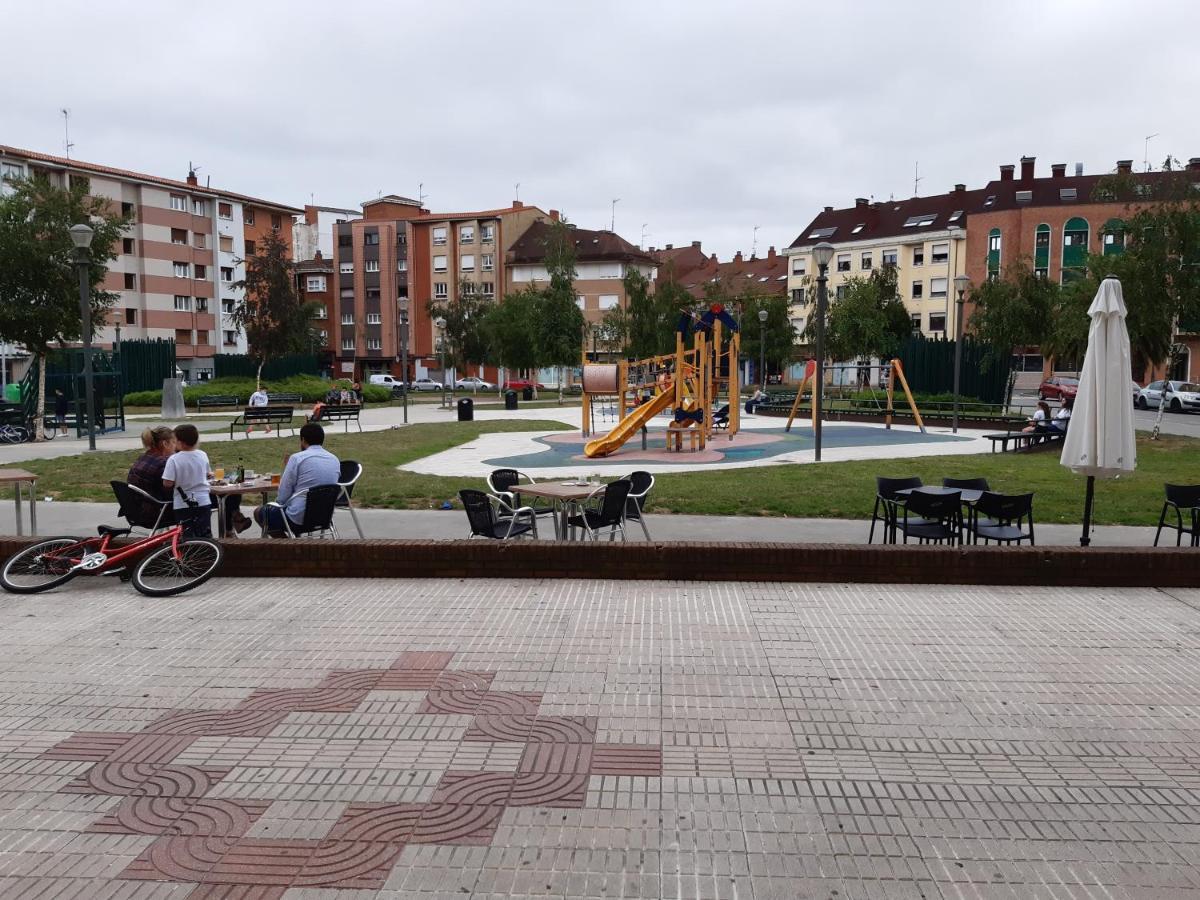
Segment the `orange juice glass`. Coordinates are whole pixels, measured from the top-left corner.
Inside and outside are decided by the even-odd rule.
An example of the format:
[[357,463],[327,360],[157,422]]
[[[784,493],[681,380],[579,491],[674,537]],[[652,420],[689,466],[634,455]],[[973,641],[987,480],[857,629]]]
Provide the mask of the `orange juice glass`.
[[280,473],[272,473],[270,477],[272,487],[278,487],[280,483],[281,475]]
[[223,467],[215,467],[213,473],[215,480],[222,480],[225,476],[225,471]]

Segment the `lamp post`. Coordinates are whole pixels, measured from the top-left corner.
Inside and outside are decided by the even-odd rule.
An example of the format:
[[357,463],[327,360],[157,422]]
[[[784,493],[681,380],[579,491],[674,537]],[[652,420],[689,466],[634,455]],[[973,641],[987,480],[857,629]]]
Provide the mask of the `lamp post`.
[[75,224],[68,229],[75,248],[75,262],[78,273],[81,321],[81,333],[84,362],[84,381],[86,422],[89,450],[93,452],[96,448],[95,439],[94,379],[92,364],[92,327],[90,301],[90,280],[89,276],[90,260],[89,250],[94,234],[93,228],[85,224]]
[[834,245],[823,241],[814,246],[813,251],[814,260],[818,268],[817,287],[817,322],[815,342],[815,357],[813,398],[814,420],[814,461],[821,462],[822,430],[821,416],[823,385],[825,323],[827,303],[828,267],[834,253]]
[[953,279],[956,292],[956,333],[954,357],[954,368],[953,391],[954,391],[952,432],[957,435],[959,422],[960,395],[960,383],[962,348],[964,332],[963,322],[964,302],[964,294],[970,283],[969,277],[964,274],[960,274]]
[[409,338],[408,297],[399,297],[398,303],[399,309],[401,348],[401,375],[404,387],[403,392],[403,423],[408,424],[408,411],[410,382],[408,376],[408,342]]
[[445,332],[446,320],[440,316],[434,320],[434,324],[439,332],[438,347],[442,380],[442,407],[445,408],[447,404],[446,393],[447,389],[445,359]]
[[760,376],[764,395],[767,381],[765,362],[765,348],[766,326],[769,315],[767,308],[760,308],[758,312],[758,317],[760,324],[760,332],[759,336],[760,346]]

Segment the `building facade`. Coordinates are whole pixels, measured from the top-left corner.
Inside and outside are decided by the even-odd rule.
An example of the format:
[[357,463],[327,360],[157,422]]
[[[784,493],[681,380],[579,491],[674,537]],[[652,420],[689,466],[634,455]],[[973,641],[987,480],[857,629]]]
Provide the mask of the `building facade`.
[[332,373],[335,368],[331,340],[330,312],[336,309],[336,284],[332,259],[325,258],[319,249],[314,258],[294,262],[295,287],[297,296],[303,301],[315,306],[312,327],[318,341],[312,348],[318,358],[318,363],[323,371]]

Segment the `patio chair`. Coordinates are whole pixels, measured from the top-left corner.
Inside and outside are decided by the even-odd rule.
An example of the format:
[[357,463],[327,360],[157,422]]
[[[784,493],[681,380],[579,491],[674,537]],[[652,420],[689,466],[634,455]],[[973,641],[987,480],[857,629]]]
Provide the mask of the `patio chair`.
[[[500,468],[492,471],[486,478],[490,492],[501,499],[507,507],[516,508],[518,503],[515,489],[521,484],[535,484],[533,477],[512,468]],[[535,515],[550,518],[554,527],[556,540],[558,539],[559,519],[555,505],[541,503],[535,498],[525,507],[533,510]]]
[[119,505],[118,515],[125,519],[130,526],[149,529],[151,534],[174,525],[174,517],[172,513],[172,502],[159,500],[142,489],[124,482],[113,480],[110,484]]
[[[1200,547],[1200,485],[1182,485],[1164,484],[1166,497],[1161,513],[1153,546],[1158,546],[1161,533],[1164,528],[1175,530],[1177,534],[1177,546],[1181,546],[1184,534],[1190,535],[1190,547]],[[1167,521],[1168,510],[1174,512],[1175,522],[1171,523]]]
[[[941,485],[946,488],[955,488],[961,490],[968,490],[986,492],[991,490],[987,478],[954,478],[944,477]],[[968,506],[967,530],[971,531],[974,527],[981,524],[987,526],[999,526],[1001,522],[988,519],[982,522],[978,520],[977,510],[972,506]]]
[[468,539],[478,537],[502,540],[529,535],[537,539],[537,523],[535,511],[529,507],[512,508],[500,497],[476,490],[464,489],[458,494],[466,512],[471,530]]
[[901,508],[903,516],[897,516],[894,527],[903,533],[906,545],[910,537],[916,538],[920,543],[962,543],[961,494],[957,492],[941,494],[931,494],[914,489],[907,497]]
[[351,460],[342,460],[340,464],[340,473],[337,485],[341,490],[337,499],[336,508],[349,511],[360,539],[365,537],[352,503],[352,495],[356,483],[363,473],[363,467],[361,463]]
[[877,477],[877,492],[871,522],[868,543],[872,543],[876,522],[882,522],[884,543],[895,543],[895,528],[896,500],[901,499],[897,491],[921,487],[923,483],[919,477],[899,478]]
[[[1033,494],[1007,495],[985,491],[975,505],[975,514],[969,528],[974,544],[981,539],[987,544],[992,541],[1005,544],[1018,543],[1028,539],[1031,546],[1035,545],[1033,516],[1032,512]],[[977,515],[984,515],[986,519],[978,520]]]
[[305,497],[305,510],[302,522],[295,526],[286,514],[286,505],[271,500],[266,506],[281,509],[285,534],[291,539],[315,534],[322,539],[329,533],[335,540],[338,536],[333,520],[342,488],[338,483],[318,486],[293,494],[292,498],[299,496]]
[[582,528],[590,540],[597,540],[602,529],[609,528],[609,541],[615,540],[616,532],[620,532],[622,540],[626,540],[625,525],[629,495],[632,485],[629,478],[617,480],[596,489],[578,505],[578,513],[568,518],[567,523],[569,532],[575,528]]
[[646,499],[655,482],[654,478],[650,473],[643,471],[635,471],[628,476],[631,486],[626,503],[626,520],[636,520],[640,525],[647,540],[652,540],[644,518],[644,507]]

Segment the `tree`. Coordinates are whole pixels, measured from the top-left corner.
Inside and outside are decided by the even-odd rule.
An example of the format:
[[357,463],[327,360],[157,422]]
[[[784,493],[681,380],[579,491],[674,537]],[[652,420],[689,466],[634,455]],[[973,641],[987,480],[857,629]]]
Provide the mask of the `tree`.
[[[110,261],[116,258],[116,247],[130,220],[113,212],[107,199],[89,196],[88,180],[72,175],[69,188],[55,187],[44,175],[28,179],[7,179],[9,193],[0,200],[0,339],[23,345],[37,360],[39,371],[36,401],[38,411],[44,410],[46,357],[50,346],[83,339],[79,297],[78,273],[69,227],[83,222],[95,231],[88,251],[92,338],[103,324],[118,295],[100,289]],[[35,440],[44,440],[43,416],[35,415]]]
[[[788,314],[788,303],[786,297],[758,295],[752,290],[736,298],[731,297],[719,282],[710,282],[705,288],[707,304],[721,303],[739,318],[736,311],[740,310],[740,348],[742,355],[757,364],[764,356],[768,370],[772,365],[781,370],[792,361],[797,336]],[[760,320],[759,312],[765,308],[768,314],[765,326]],[[765,373],[760,373],[761,379],[765,385]]]
[[[898,295],[896,267],[889,264],[876,269],[867,278],[853,278],[846,281],[843,296],[834,300],[828,309],[825,339],[826,354],[833,359],[848,360],[876,357],[880,359],[891,359],[912,330],[910,315]],[[806,327],[806,337],[811,341],[815,339],[815,316]]]
[[1026,346],[1044,346],[1055,342],[1051,331],[1055,310],[1060,304],[1060,287],[1033,272],[1027,259],[1019,259],[1008,265],[1000,279],[986,281],[972,288],[970,298],[975,306],[969,326],[988,347],[984,362],[985,366],[1009,359],[1016,348]]
[[446,324],[444,331],[446,346],[451,366],[458,371],[465,371],[470,364],[481,365],[489,361],[489,346],[484,331],[484,318],[493,305],[476,293],[466,293],[466,282],[461,286],[465,289],[457,297],[445,303],[437,304],[430,302],[427,307],[431,319],[443,318]]
[[563,367],[573,365],[580,359],[580,347],[585,325],[584,316],[577,303],[574,282],[576,277],[574,241],[566,221],[551,222],[546,244],[546,267],[549,277],[549,285],[543,290],[538,292],[537,311],[535,322],[535,346],[539,365],[557,366],[559,370],[558,387],[560,403],[563,397]]
[[594,337],[604,348],[607,353],[625,356],[632,352],[631,347],[632,317],[627,309],[617,306],[606,311],[600,322],[593,330]]
[[535,324],[539,302],[539,292],[532,286],[506,295],[501,303],[491,305],[484,315],[481,330],[487,346],[489,357],[504,368],[519,372],[536,367],[539,362],[534,340]]
[[261,386],[261,371],[267,359],[310,350],[317,338],[311,323],[317,309],[318,304],[303,302],[296,293],[287,244],[274,229],[257,242],[255,254],[246,260],[246,277],[233,286],[242,290],[244,296],[234,306],[232,317],[234,325],[245,333],[251,355],[258,360],[257,380]]

